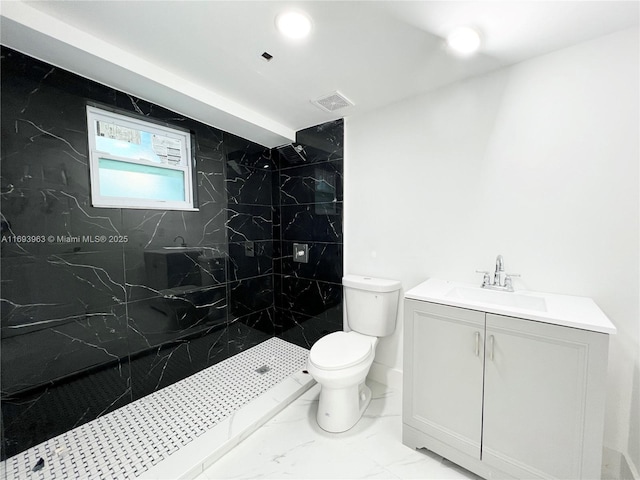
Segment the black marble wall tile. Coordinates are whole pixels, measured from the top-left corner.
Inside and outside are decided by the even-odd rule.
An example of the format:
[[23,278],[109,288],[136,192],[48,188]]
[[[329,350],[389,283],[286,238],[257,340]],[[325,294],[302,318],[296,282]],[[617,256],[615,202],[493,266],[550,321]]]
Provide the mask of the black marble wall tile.
[[296,142],[303,145],[307,157],[307,161],[311,163],[338,160],[344,158],[344,122],[341,118],[332,122],[328,122],[299,131],[296,135]]
[[227,210],[227,215],[228,219],[226,224],[229,242],[239,242],[259,240],[271,240],[272,234],[272,210],[270,206],[250,205],[232,205]]
[[277,334],[280,338],[305,348],[310,349],[317,340],[330,333],[343,330],[342,309],[342,304],[337,304],[324,312],[319,316],[311,316],[285,309],[276,309]]
[[[3,378],[2,411],[4,431],[1,455],[2,459],[192,374],[266,338],[266,333],[238,320],[237,310],[247,318],[273,306],[271,247],[273,228],[271,223],[274,162],[270,150],[134,97],[38,61],[7,48],[2,48],[2,130],[0,179],[2,243],[0,260],[2,269],[1,357]],[[87,100],[192,131],[198,211],[176,211],[92,208],[89,181],[86,111]],[[248,239],[257,240],[259,255],[249,262],[230,261],[228,239],[240,244]],[[66,399],[69,391],[79,392],[77,402]],[[230,264],[237,282],[228,286]],[[169,248],[184,244],[189,248],[180,250]],[[260,274],[265,280],[245,279]],[[240,295],[244,288],[250,301]],[[22,357],[30,351],[29,362]],[[231,162],[240,170],[237,176]]]
[[124,275],[121,264],[116,263],[111,255],[103,253],[33,256],[2,258],[2,324],[3,336],[20,329],[30,330],[29,325],[35,325],[39,322],[63,321],[67,318],[81,317],[89,313],[108,311],[115,304],[125,303]]
[[197,186],[198,200],[199,209],[201,209],[212,204],[217,205],[226,204],[225,175],[223,161],[215,158],[220,152],[214,151],[209,153],[213,157],[207,157],[200,153],[196,153],[196,177],[195,182]]
[[[234,322],[229,325],[229,330],[233,333],[230,348],[250,345],[256,345],[261,338],[269,338],[275,335],[277,330],[275,315],[275,310],[272,306],[238,318]],[[244,336],[242,332],[247,332]]]
[[283,277],[281,274],[273,274],[274,301],[274,307],[276,310],[284,308],[283,303],[282,289]]
[[227,163],[230,166],[235,165],[249,167],[253,167],[258,169],[275,170],[277,165],[274,159],[275,153],[270,150],[255,144],[247,140],[225,132],[225,144]]
[[226,285],[186,289],[174,288],[163,296],[151,298],[135,302],[130,302],[127,306],[129,351],[131,355],[137,355],[162,345],[216,330],[225,327],[227,322],[227,308]]
[[236,282],[229,282],[229,296],[230,314],[233,319],[239,318],[254,312],[259,311],[273,307],[274,302],[273,279],[273,275],[263,275],[263,276],[244,279]]
[[[274,295],[272,278],[273,266],[273,214],[274,176],[277,180],[277,176],[271,150],[250,145],[247,141],[231,135],[227,135],[226,150],[226,164],[227,180],[226,185],[228,206],[227,219],[229,293],[229,302],[232,325],[245,325],[263,333],[266,332],[272,335],[274,330],[268,312],[273,310]],[[238,345],[244,343],[238,339]]]
[[[343,253],[342,213],[343,189],[343,121],[339,120],[303,130],[297,133],[297,144],[303,147],[304,164],[296,159],[290,161],[281,154],[279,165],[279,189],[273,200],[278,206],[273,223],[279,226],[277,233],[279,240],[274,248],[276,327],[277,335],[308,349],[325,334],[342,329],[342,297]],[[308,244],[309,258],[307,263],[295,262],[293,258],[293,242]]]
[[189,336],[175,339],[171,341],[165,341],[151,349],[146,349],[131,358],[132,397],[134,401],[196,373],[201,370],[225,359],[237,352],[229,348],[230,338],[226,324],[222,324],[217,327],[201,331]]
[[324,204],[296,205],[283,205],[281,208],[281,228],[283,241],[310,241],[321,242],[342,243],[343,239],[342,220],[342,203],[331,204],[331,211],[327,212]]
[[224,206],[213,203],[201,207],[199,212],[144,210],[123,210],[123,232],[129,237],[124,249],[129,300],[135,300],[166,294],[165,290],[178,287],[193,288],[224,283],[226,279],[225,259],[227,255],[226,236],[224,225],[226,214]]
[[301,278],[318,280],[340,284],[342,282],[343,270],[343,245],[340,243],[327,243],[307,242],[309,259],[307,263],[295,262],[293,256],[293,242],[285,241],[280,244],[283,250],[280,253],[281,263],[280,261],[281,269],[280,273],[287,276],[292,276]]
[[124,361],[103,365],[92,370],[87,370],[76,376],[42,386],[40,389],[31,390],[19,395],[3,395],[2,402],[3,430],[3,458],[10,457],[49,438],[56,436],[84,423],[121,407],[132,401],[131,378],[129,363]]
[[229,204],[240,204],[263,205],[271,206],[272,200],[272,171],[268,169],[260,168],[247,167],[232,160],[227,162],[227,174],[226,187],[228,194],[228,200]]
[[279,204],[274,204],[274,206],[272,209],[272,231],[273,241],[277,243],[282,240],[281,217],[281,210]]
[[320,281],[304,279],[288,276],[282,276],[282,293],[282,307],[286,310],[310,316],[318,316],[322,314],[333,307],[342,303],[342,285]]
[[304,160],[293,155],[289,156],[281,155],[278,156],[278,167],[283,170],[292,167],[300,166],[301,162],[308,164],[313,163],[339,160],[343,159],[343,142],[344,134],[343,119],[325,123],[312,127],[297,132],[295,145],[304,147],[301,153]]
[[[281,201],[283,205],[301,204],[330,204],[343,201],[343,181],[342,177],[343,167],[342,159],[334,162],[325,162],[286,169],[280,172],[280,179]],[[324,209],[331,209],[330,205]]]
[[273,245],[273,271],[276,276],[282,275],[283,271],[283,266],[282,268],[283,260],[282,258],[283,254],[283,246],[281,241],[274,240]]
[[[3,436],[1,458],[10,456],[183,378],[279,333],[306,347],[325,334],[341,327],[342,201],[342,120],[300,131],[297,140],[304,148],[305,164],[286,164],[276,152],[134,97],[2,47],[2,129],[0,182],[2,295],[1,334]],[[89,101],[191,130],[199,211],[174,211],[95,208],[91,206],[85,105]],[[311,263],[295,265],[290,255],[293,240],[310,243]],[[23,352],[39,352],[22,362]],[[6,240],[27,237],[31,242]]]
[[230,280],[239,280],[273,273],[273,264],[274,266],[273,252],[274,242],[270,240],[266,241],[256,241],[236,243],[229,243],[229,276]]
[[3,335],[2,342],[3,368],[1,374],[3,395],[15,396],[22,395],[47,385],[51,385],[71,377],[83,376],[97,367],[114,364],[122,365],[127,363],[127,325],[124,305],[117,305],[97,312],[88,312],[83,315],[72,315],[65,318],[41,320],[22,328],[11,329]]

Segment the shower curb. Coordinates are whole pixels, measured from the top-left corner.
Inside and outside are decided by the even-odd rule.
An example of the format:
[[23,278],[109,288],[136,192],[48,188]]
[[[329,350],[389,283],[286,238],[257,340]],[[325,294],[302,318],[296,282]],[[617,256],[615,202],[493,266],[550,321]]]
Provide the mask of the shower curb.
[[186,480],[193,479],[231,450],[309,389],[316,383],[311,376],[300,371],[293,374],[256,399],[252,401],[221,422],[212,429],[138,477],[142,480],[164,480],[169,479]]

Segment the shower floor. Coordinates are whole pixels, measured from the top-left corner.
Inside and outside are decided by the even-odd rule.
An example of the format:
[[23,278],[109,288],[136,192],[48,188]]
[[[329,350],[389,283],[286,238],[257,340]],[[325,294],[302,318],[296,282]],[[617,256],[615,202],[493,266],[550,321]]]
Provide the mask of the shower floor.
[[[90,422],[33,447],[0,463],[0,476],[3,480],[100,478],[105,479],[193,478],[231,449],[314,384],[312,377],[305,372],[308,350],[277,338],[272,338],[174,384]],[[32,471],[40,459],[44,460],[43,468]]]

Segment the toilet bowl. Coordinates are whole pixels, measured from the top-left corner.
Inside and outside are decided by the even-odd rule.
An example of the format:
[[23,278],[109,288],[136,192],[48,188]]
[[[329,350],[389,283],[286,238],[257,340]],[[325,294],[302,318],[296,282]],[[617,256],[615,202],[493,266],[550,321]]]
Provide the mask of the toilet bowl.
[[371,389],[364,383],[374,359],[378,337],[391,334],[395,326],[400,283],[396,281],[350,275],[343,278],[347,316],[347,323],[355,328],[348,332],[334,332],[318,340],[311,348],[308,360],[308,371],[321,386],[317,415],[318,425],[324,430],[335,433],[347,431],[358,422],[371,400]]
[[318,425],[328,432],[344,432],[355,425],[370,402],[371,396],[371,390],[365,384],[365,379],[373,362],[377,338],[364,335],[353,332],[335,332],[324,337],[315,344],[310,353],[308,363],[308,371],[321,386],[317,417]]

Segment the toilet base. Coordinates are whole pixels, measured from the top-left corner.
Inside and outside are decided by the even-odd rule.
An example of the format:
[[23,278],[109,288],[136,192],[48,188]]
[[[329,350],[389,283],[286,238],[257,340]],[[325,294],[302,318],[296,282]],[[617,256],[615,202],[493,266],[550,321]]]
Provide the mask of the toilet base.
[[359,421],[371,400],[371,391],[364,381],[357,385],[335,389],[327,388],[321,385],[317,415],[317,420],[318,424],[323,430],[334,433],[338,433],[346,431],[351,428]]

